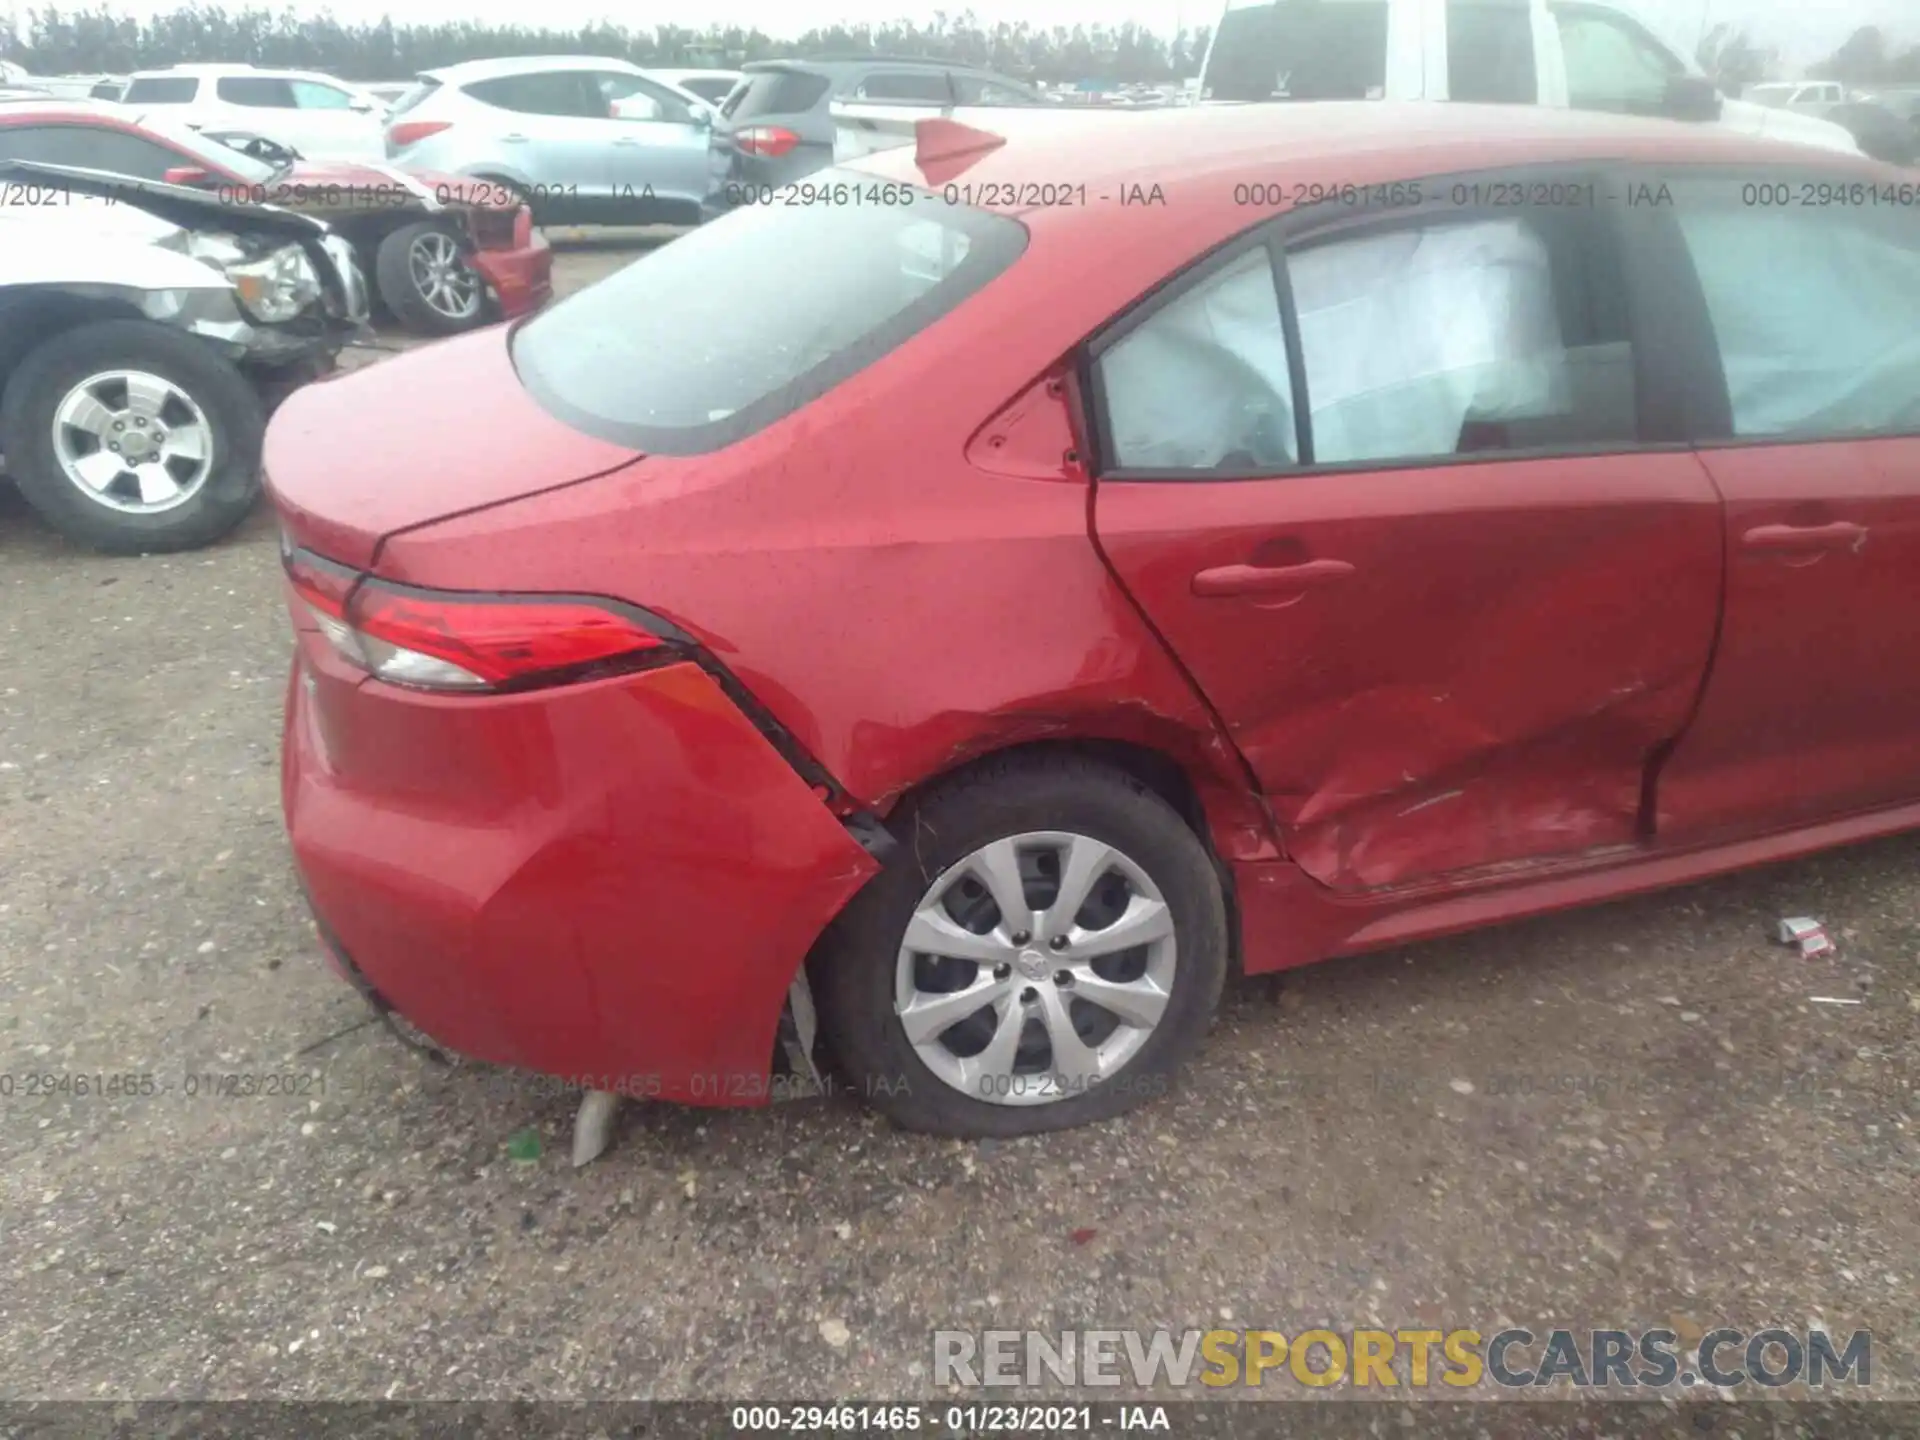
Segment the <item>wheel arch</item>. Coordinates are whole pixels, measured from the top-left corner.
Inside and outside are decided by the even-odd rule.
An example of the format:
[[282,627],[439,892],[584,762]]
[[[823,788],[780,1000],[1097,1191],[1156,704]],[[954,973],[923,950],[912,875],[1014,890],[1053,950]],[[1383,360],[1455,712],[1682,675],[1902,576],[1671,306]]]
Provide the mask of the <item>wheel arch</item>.
[[[883,821],[890,821],[920,796],[979,769],[1019,757],[1073,756],[1098,762],[1139,783],[1170,806],[1202,843],[1218,878],[1227,918],[1230,963],[1237,973],[1242,968],[1241,909],[1230,858],[1235,846],[1244,847],[1249,824],[1271,824],[1257,796],[1224,784],[1217,773],[1191,759],[1184,763],[1172,751],[1135,740],[1095,736],[1011,740],[972,754],[926,776],[873,810]],[[834,929],[830,923],[803,960],[802,972],[812,975]]]
[[33,287],[0,295],[0,391],[4,389],[22,360],[39,346],[71,330],[99,321],[147,319],[134,299],[107,295],[81,295],[58,287]]

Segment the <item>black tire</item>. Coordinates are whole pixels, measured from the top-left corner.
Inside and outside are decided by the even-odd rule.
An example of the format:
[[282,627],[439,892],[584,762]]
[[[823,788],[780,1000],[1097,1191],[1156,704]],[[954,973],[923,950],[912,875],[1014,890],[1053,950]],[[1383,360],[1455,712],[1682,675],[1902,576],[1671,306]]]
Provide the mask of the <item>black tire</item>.
[[[1211,1024],[1228,968],[1228,927],[1220,881],[1206,849],[1177,812],[1162,798],[1120,770],[1075,755],[1026,756],[986,761],[931,789],[892,818],[890,828],[902,843],[893,862],[861,891],[824,936],[812,969],[823,1034],[850,1087],[905,1129],[961,1138],[1009,1137],[1057,1130],[1112,1118],[1166,1091],[1179,1067],[1197,1048]],[[940,874],[992,840],[1030,831],[1066,831],[1089,836],[1121,849],[1157,884],[1172,914],[1178,957],[1167,1008],[1138,1053],[1113,1078],[1080,1094],[1035,1105],[1009,1106],[973,1097],[934,1074],[914,1050],[894,1012],[895,969],[901,938],[919,899]]]
[[[206,545],[231,530],[249,513],[260,492],[260,461],[265,419],[261,402],[245,377],[209,345],[193,335],[145,320],[111,320],[84,325],[55,336],[29,353],[9,378],[0,408],[0,440],[8,471],[31,506],[55,529],[72,541],[109,553],[145,553],[184,550]],[[174,509],[145,514],[121,512],[87,495],[62,469],[54,449],[53,419],[63,399],[88,376],[116,368],[152,372],[177,386],[202,410],[213,433],[212,469],[198,491]]]
[[436,309],[421,292],[415,280],[410,262],[411,247],[424,235],[438,232],[459,240],[454,231],[440,221],[417,221],[396,229],[380,240],[375,257],[375,281],[381,300],[403,327],[415,333],[437,337],[462,333],[487,323],[489,317],[485,284],[476,273],[474,278],[479,287],[478,302],[469,316],[455,317]]

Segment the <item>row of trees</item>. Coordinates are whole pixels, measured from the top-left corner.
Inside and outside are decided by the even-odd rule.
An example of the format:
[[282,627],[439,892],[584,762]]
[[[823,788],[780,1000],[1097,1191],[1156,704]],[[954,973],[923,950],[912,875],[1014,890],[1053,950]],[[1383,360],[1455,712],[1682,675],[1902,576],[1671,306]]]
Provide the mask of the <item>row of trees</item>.
[[[915,55],[981,65],[1011,75],[1053,83],[1086,80],[1158,84],[1197,75],[1209,33],[1205,27],[1165,37],[1134,24],[1048,27],[1021,21],[984,25],[971,13],[935,12],[929,24],[903,20],[881,24],[817,28],[793,40],[776,40],[756,28],[661,25],[639,30],[603,23],[568,31],[522,25],[486,26],[470,21],[430,24],[379,22],[347,24],[331,16],[194,3],[142,20],[112,12],[104,3],[92,11],[32,10],[7,33],[0,32],[0,55],[37,74],[121,72],[185,62],[242,62],[316,69],[359,81],[400,80],[422,70],[466,60],[518,54],[601,53],[646,65],[729,65],[796,54],[868,54]],[[1859,86],[1920,82],[1920,43],[1898,48],[1880,28],[1863,27],[1809,73]],[[1746,30],[1723,23],[1704,36],[1697,57],[1708,74],[1735,87],[1780,75],[1778,53],[1756,45]]]
[[[1808,68],[1812,78],[1839,80],[1852,87],[1867,88],[1878,85],[1920,84],[1920,44],[1910,44],[1897,50],[1893,41],[1878,27],[1868,26],[1856,30],[1831,56]],[[1702,40],[1696,57],[1704,70],[1728,87],[1736,87],[1781,76],[1777,50],[1759,48],[1744,29],[1727,24],[1716,25]]]
[[188,62],[242,62],[319,70],[362,82],[408,79],[417,71],[467,60],[525,54],[596,54],[662,66],[723,65],[802,54],[880,54],[921,56],[982,65],[1014,76],[1052,82],[1099,79],[1122,83],[1162,83],[1197,74],[1209,32],[1205,28],[1165,37],[1134,24],[1044,27],[1023,22],[983,25],[971,14],[935,13],[930,24],[903,20],[880,25],[834,25],[782,42],[755,28],[661,25],[638,30],[602,23],[572,30],[474,23],[345,23],[329,15],[192,4],[141,21],[101,6],[91,11],[31,10],[8,37],[0,33],[0,54],[35,74],[116,73]]

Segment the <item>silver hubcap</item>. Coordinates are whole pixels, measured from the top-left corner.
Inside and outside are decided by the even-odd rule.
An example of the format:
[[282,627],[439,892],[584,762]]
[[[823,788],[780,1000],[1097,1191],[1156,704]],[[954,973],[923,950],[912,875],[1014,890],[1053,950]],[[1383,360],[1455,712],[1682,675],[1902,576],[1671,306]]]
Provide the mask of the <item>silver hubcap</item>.
[[55,456],[65,476],[93,501],[123,513],[158,513],[186,503],[203,486],[212,470],[214,447],[212,427],[203,411],[183,389],[162,377],[143,371],[117,370],[96,374],[74,386],[56,407],[52,428]]
[[453,319],[468,319],[477,312],[481,299],[479,278],[464,262],[452,237],[441,232],[429,232],[416,237],[409,249],[410,274],[417,291],[432,309]]
[[936,878],[914,910],[897,957],[895,1011],[907,1038],[932,1073],[958,1090],[989,1103],[1033,1106],[1076,1097],[1112,1078],[1138,1054],[1161,1019],[1171,996],[1176,960],[1174,924],[1166,900],[1144,870],[1118,849],[1083,835],[1032,831],[986,844]]

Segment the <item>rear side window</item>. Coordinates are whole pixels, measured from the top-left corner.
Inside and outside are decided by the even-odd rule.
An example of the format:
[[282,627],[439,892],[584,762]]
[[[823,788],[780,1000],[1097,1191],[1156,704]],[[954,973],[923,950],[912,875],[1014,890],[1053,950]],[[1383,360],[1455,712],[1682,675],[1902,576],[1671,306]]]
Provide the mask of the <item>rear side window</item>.
[[[1025,227],[1006,217],[948,204],[916,191],[910,204],[743,208],[651,253],[602,281],[561,301],[519,327],[511,343],[518,375],[532,397],[557,418],[588,434],[653,453],[694,454],[719,448],[763,428],[832,389],[947,313],[1012,263],[1026,246]],[[861,187],[890,184],[854,172],[831,172],[815,179]]]
[[196,77],[150,77],[131,80],[122,101],[127,104],[184,104],[193,102],[197,92],[198,82]]
[[1450,100],[1477,103],[1534,104],[1538,95],[1531,20],[1526,0],[1447,0],[1448,93]]
[[798,115],[812,110],[828,93],[830,82],[826,76],[811,72],[782,69],[749,73],[728,96],[723,112],[726,118],[742,121],[772,115]]
[[581,72],[547,71],[500,77],[474,82],[464,87],[467,94],[489,105],[519,113],[561,116],[607,118],[607,104],[591,76]]
[[854,98],[866,100],[945,105],[953,103],[953,93],[945,72],[880,72],[869,75],[857,86]]
[[1798,192],[1804,176],[1757,174],[1744,180],[1674,182],[1675,213],[1701,284],[1726,377],[1735,436],[1808,438],[1920,433],[1920,212],[1893,207],[1785,205],[1775,197]]
[[1035,97],[1022,89],[978,75],[957,74],[951,77],[960,104],[981,106],[1026,105],[1037,103]]
[[355,97],[337,87],[311,81],[295,80],[288,83],[295,102],[300,109],[346,109],[351,107]]
[[1376,99],[1384,95],[1388,20],[1388,0],[1256,0],[1231,6],[1223,16],[1208,57],[1204,86],[1214,99],[1230,101]]
[[392,105],[388,118],[395,118],[415,108],[438,90],[441,82],[430,77],[423,76]]
[[1187,471],[1284,469],[1296,462],[1291,381],[1270,254],[1266,246],[1255,246],[1221,271],[1184,292],[1114,344],[1099,360],[1100,383],[1110,427],[1109,461],[1118,468]]
[[232,105],[253,108],[297,108],[293,88],[287,80],[276,77],[250,76],[220,76],[216,83],[216,94],[219,100]]
[[685,78],[678,82],[681,88],[713,104],[721,104],[732,91],[736,82],[730,77],[704,77],[696,76]]

